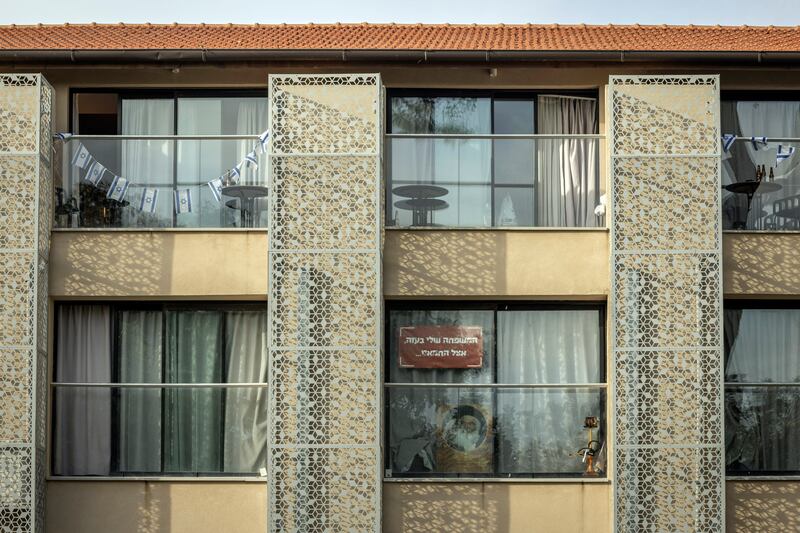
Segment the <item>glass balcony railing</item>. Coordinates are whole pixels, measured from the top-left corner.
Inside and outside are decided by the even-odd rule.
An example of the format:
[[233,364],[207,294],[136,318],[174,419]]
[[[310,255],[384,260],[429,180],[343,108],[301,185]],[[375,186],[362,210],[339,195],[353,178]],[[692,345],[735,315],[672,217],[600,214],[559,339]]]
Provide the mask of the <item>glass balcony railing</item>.
[[[722,210],[723,230],[763,231],[800,231],[800,157],[789,153],[790,147],[800,148],[800,138],[769,138],[767,143],[753,143],[750,137],[739,136],[722,155]],[[785,157],[778,159],[779,148]]]
[[208,183],[217,178],[233,177],[231,171],[252,151],[259,138],[255,135],[183,136],[75,136],[59,144],[61,164],[56,166],[56,227],[69,228],[266,228],[267,188],[266,158],[258,153],[255,164],[241,165],[237,179],[215,189]]
[[402,227],[601,227],[606,224],[601,209],[596,212],[600,199],[599,156],[603,135],[499,135],[389,134],[386,141],[387,205],[387,225]]

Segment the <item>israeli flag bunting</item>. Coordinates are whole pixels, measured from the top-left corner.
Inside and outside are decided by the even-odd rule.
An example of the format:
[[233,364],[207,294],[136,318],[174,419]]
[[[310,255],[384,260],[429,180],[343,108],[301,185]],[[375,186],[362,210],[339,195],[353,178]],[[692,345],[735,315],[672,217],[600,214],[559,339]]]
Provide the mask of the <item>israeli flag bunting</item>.
[[725,153],[729,152],[732,146],[736,140],[736,136],[733,134],[724,134],[722,137],[722,143],[723,149]]
[[174,192],[174,196],[175,210],[176,214],[187,213],[192,213],[192,204],[191,191],[188,187],[184,189],[176,189]]
[[763,136],[759,137],[750,137],[750,141],[755,151],[759,151],[759,145],[764,146],[766,146],[768,142],[767,137]]
[[258,168],[258,164],[255,150],[247,154],[244,159],[246,166],[248,166],[252,165],[256,168]]
[[106,170],[104,166],[95,160],[94,162],[89,168],[84,178],[88,182],[96,187],[101,180]]
[[85,169],[92,159],[93,159],[89,153],[88,149],[81,143],[78,143],[78,148],[72,160],[72,165],[82,169]]
[[269,135],[269,131],[264,131],[259,137],[259,144],[261,151],[262,154],[267,152],[267,143]]
[[234,167],[230,171],[233,176],[235,176],[234,181],[238,180],[241,176],[241,168],[242,164],[241,162]]
[[54,140],[66,141],[67,140],[72,137],[72,133],[55,133],[53,136]]
[[139,210],[143,212],[150,213],[155,213],[158,199],[159,190],[156,188],[148,188],[146,186],[143,190],[139,205]]
[[208,185],[213,195],[217,202],[221,201],[223,183],[221,177],[215,179],[208,182]]
[[106,195],[107,198],[121,202],[123,201],[128,189],[129,185],[128,180],[122,177],[115,175],[112,182],[110,187]]
[[793,147],[788,147],[787,146],[785,150],[783,146],[779,144],[776,157],[776,166],[787,159],[793,155],[795,148]]

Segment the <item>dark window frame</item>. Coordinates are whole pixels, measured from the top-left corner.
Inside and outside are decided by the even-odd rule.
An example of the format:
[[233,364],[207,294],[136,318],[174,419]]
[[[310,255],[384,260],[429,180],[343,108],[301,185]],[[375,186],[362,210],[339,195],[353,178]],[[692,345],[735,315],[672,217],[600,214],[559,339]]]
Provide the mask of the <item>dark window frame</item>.
[[[204,310],[225,312],[239,309],[252,310],[263,310],[266,314],[266,302],[190,300],[182,301],[120,301],[96,300],[54,301],[54,315],[53,369],[49,381],[51,389],[49,427],[49,443],[57,443],[56,396],[54,383],[58,383],[55,362],[59,356],[57,342],[60,325],[58,319],[60,308],[64,306],[93,305],[109,307],[110,316],[111,366],[112,384],[119,384],[119,368],[120,314],[125,311],[161,311],[162,327],[162,355],[161,384],[185,382],[167,381],[167,311],[193,311]],[[105,476],[80,475],[76,476],[55,474],[54,470],[56,446],[52,445],[49,454],[50,461],[49,475],[54,478],[82,477],[88,479],[107,477],[114,478],[148,477],[153,478],[178,477],[193,478],[224,477],[258,477],[258,472],[207,472],[201,471],[191,472],[165,471],[164,460],[166,401],[165,388],[155,389],[161,391],[161,470],[156,472],[119,471],[119,388],[109,387],[111,406],[111,462],[109,474]],[[225,335],[223,330],[220,355],[221,361],[221,383],[227,382],[227,369],[225,353]],[[221,394],[222,420],[224,424],[226,394]],[[221,449],[220,461],[224,462],[224,444]],[[224,440],[224,430],[218,437]],[[227,391],[231,388],[221,388],[220,391]]]
[[[768,309],[773,310],[800,310],[800,300],[775,300],[753,299],[732,299],[726,298],[723,302],[723,314],[728,310]],[[800,477],[800,470],[729,470],[726,459],[725,464],[725,477],[773,477],[777,478],[784,477]],[[726,397],[728,386],[736,387],[738,383],[734,381],[727,381],[725,377],[728,357],[723,344],[723,417],[727,419],[727,404]],[[800,392],[800,382],[795,385],[787,385],[787,388],[796,387]],[[795,95],[800,101],[800,92]],[[723,337],[725,333],[723,328]]]
[[[492,311],[495,330],[493,336],[493,351],[492,384],[497,384],[497,313],[501,311],[594,310],[598,311],[599,344],[598,348],[599,366],[599,379],[596,383],[604,386],[600,389],[604,392],[601,403],[602,423],[600,432],[603,436],[608,464],[610,457],[608,449],[609,426],[610,422],[608,414],[609,400],[608,396],[609,386],[607,379],[607,302],[583,301],[568,301],[460,300],[386,300],[385,305],[384,336],[385,340],[383,382],[382,387],[384,395],[383,408],[383,439],[384,455],[383,460],[384,478],[389,480],[410,481],[417,479],[555,479],[565,478],[572,479],[583,479],[583,473],[547,473],[535,472],[513,473],[497,473],[497,453],[493,454],[493,473],[449,473],[429,472],[397,473],[392,471],[389,434],[390,420],[390,400],[386,383],[394,383],[390,380],[392,331],[390,314],[394,311]],[[499,432],[494,431],[494,451],[498,449],[498,440]],[[493,418],[497,418],[496,408],[497,402],[492,400]],[[608,468],[604,474],[600,479],[608,479]],[[498,388],[491,388],[494,397]]]
[[[533,111],[533,126],[534,134],[538,133],[538,118],[539,108],[536,98],[541,95],[554,95],[593,98],[598,102],[596,108],[595,119],[599,127],[600,102],[598,89],[563,90],[559,89],[552,90],[540,89],[522,90],[506,89],[426,89],[416,88],[402,89],[396,88],[386,90],[386,134],[392,134],[392,99],[397,98],[458,98],[488,98],[490,106],[490,134],[494,134],[495,128],[495,101],[500,100],[525,101],[529,100],[534,102]],[[504,188],[531,189],[534,207],[537,203],[536,198],[537,191],[535,183],[525,184],[497,183],[495,172],[495,143],[491,142],[490,182],[490,227],[494,228],[501,227],[496,224],[496,190]],[[385,214],[387,226],[392,227],[392,197],[393,181],[391,172],[387,170],[386,204],[388,207]],[[390,156],[387,161],[391,161]]]

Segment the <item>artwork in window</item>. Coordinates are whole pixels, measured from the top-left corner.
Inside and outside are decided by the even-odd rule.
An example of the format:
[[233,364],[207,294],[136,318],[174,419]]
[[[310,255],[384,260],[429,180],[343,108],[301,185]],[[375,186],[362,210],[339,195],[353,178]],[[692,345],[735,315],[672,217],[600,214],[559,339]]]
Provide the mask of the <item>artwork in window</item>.
[[[591,388],[584,384],[602,383],[602,353],[599,309],[500,310],[496,309],[392,309],[389,314],[390,329],[387,401],[388,468],[394,476],[443,476],[596,475],[605,472],[604,422],[605,394],[603,386]],[[447,331],[458,343],[476,338],[480,329],[483,357],[481,366],[408,365],[408,343],[418,349],[440,348]],[[592,466],[587,475],[586,455],[580,451],[589,445],[585,426],[587,417],[593,417],[598,421],[591,440]],[[426,337],[441,344],[435,346]]]

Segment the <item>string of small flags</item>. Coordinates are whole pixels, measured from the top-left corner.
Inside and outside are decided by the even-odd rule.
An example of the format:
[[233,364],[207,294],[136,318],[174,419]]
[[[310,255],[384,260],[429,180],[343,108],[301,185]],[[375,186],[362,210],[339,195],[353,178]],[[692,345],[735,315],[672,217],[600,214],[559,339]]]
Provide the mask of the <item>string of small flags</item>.
[[[106,173],[111,174],[111,182],[106,192],[106,197],[119,202],[124,201],[130,187],[137,185],[128,179],[117,175],[110,171],[92,155],[84,144],[77,140],[78,146],[71,161],[72,166],[85,171],[83,180],[95,187],[100,188]],[[206,182],[215,200],[221,203],[223,187],[237,184],[244,169],[251,168],[258,169],[258,155],[267,153],[268,146],[269,131],[265,131],[258,136],[258,140],[251,151],[247,153],[239,163],[219,176]],[[179,188],[173,190],[173,198],[175,214],[192,213],[195,206],[193,202],[191,188]],[[156,212],[159,199],[159,188],[141,187],[142,193],[136,206],[142,212],[151,214]],[[71,140],[72,134],[68,133],[55,133],[53,139],[65,143]]]
[[[786,146],[779,144],[777,149],[776,158],[776,166],[791,157],[795,151],[795,147]],[[766,136],[751,136],[749,141],[755,151],[759,151],[760,147],[763,148],[767,146],[770,142]],[[724,134],[722,137],[722,145],[724,153],[728,153],[731,149],[734,143],[738,140],[736,135],[732,134]]]

